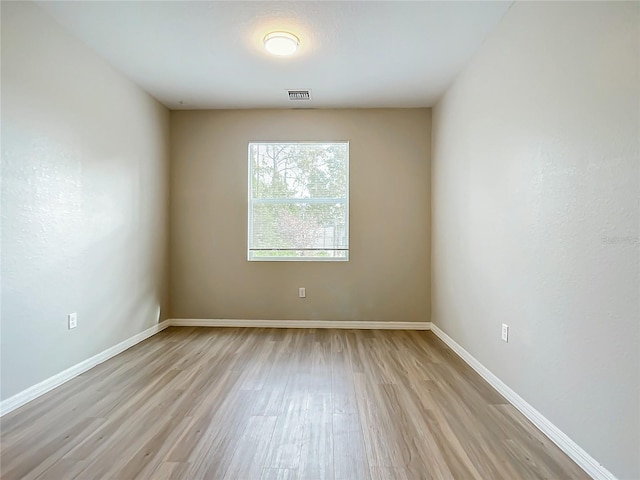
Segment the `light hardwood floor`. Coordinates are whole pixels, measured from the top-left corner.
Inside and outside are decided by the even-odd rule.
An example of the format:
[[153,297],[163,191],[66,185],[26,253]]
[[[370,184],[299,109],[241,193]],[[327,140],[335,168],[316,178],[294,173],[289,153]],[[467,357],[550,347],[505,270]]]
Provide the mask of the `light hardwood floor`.
[[23,479],[214,479],[333,479],[337,480],[492,479],[587,479],[587,475],[430,332],[330,330],[202,328],[171,327],[1,419],[1,475],[4,480]]

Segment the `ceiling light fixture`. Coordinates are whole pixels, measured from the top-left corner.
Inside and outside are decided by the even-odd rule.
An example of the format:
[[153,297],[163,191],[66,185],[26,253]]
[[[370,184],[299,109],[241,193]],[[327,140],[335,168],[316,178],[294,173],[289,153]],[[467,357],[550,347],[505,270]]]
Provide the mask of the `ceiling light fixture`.
[[266,50],[273,55],[280,56],[287,56],[295,53],[299,45],[299,38],[290,33],[282,31],[278,31],[270,33],[265,36],[263,41]]

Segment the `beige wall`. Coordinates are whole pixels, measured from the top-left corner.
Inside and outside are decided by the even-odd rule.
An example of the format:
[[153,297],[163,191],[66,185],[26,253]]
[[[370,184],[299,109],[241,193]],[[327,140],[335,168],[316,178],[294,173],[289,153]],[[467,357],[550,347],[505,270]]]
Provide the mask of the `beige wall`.
[[[426,109],[392,110],[272,110],[171,112],[172,173],[171,228],[172,256],[172,315],[179,318],[291,319],[405,321],[429,321],[429,193],[430,111]],[[350,262],[247,262],[247,146],[249,142],[270,140],[350,140]],[[298,286],[307,288],[307,299],[298,299]]]
[[[432,320],[494,373],[620,479],[640,479],[640,347],[638,205],[639,192],[640,84],[640,2],[516,2],[473,60],[434,109],[433,154],[433,271]],[[511,325],[510,343],[499,340],[502,322]]]
[[[2,128],[1,376],[3,400],[154,325],[167,314],[168,166],[169,111],[119,74],[30,2],[2,2],[2,70],[1,74]],[[67,313],[78,312],[78,328],[67,330]]]

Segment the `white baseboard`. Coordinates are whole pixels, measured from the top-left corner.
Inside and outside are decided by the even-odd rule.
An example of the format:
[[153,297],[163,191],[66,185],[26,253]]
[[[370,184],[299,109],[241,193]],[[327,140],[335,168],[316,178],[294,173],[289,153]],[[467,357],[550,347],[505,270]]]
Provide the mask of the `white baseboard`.
[[431,324],[431,330],[460,357],[495,389],[501,394],[542,432],[589,475],[596,480],[616,480],[616,477],[598,462],[550,421],[503,382],[435,324]]
[[336,321],[314,320],[257,320],[235,319],[169,319],[171,326],[191,326],[214,327],[242,327],[265,328],[320,328],[325,329],[329,328],[338,329],[373,329],[396,330],[428,330],[432,327],[430,322],[395,322],[373,321]]
[[87,371],[97,365],[115,356],[142,341],[170,326],[170,322],[165,320],[123,341],[118,344],[103,351],[37,384],[22,391],[15,395],[0,402],[0,417],[39,397],[66,382]]
[[142,341],[170,326],[240,327],[287,328],[326,328],[349,329],[381,329],[428,330],[432,327],[430,322],[338,321],[340,322],[324,321],[294,320],[243,320],[221,319],[168,319],[104,351],[12,396],[0,402],[0,417],[20,407],[85,372],[97,365],[115,356]]
[[595,480],[617,480],[615,476],[592,457],[551,422],[497,377],[474,357],[438,327],[430,322],[339,321],[301,320],[251,320],[229,319],[168,319],[134,336],[11,397],[0,403],[0,417],[31,401],[99,364],[109,359],[170,326],[239,327],[276,328],[324,328],[349,329],[423,330],[431,330],[460,357],[523,414],[543,433]]

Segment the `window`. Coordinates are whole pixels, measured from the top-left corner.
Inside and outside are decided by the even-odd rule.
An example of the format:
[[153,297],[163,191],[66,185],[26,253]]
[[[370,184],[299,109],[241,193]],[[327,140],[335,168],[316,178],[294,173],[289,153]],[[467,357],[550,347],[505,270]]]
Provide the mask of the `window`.
[[249,172],[248,259],[255,261],[348,261],[349,206],[348,201],[348,174],[349,142],[279,142],[275,143],[249,143]]

